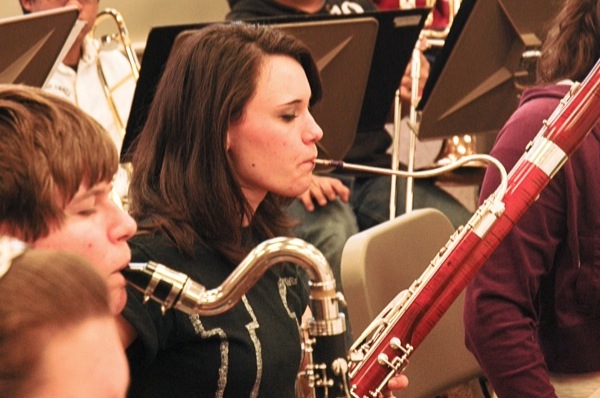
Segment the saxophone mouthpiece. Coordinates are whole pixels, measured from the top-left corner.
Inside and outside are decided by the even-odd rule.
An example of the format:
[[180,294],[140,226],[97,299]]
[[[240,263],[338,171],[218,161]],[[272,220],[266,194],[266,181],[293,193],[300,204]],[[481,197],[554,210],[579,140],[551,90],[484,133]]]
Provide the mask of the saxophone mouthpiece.
[[152,264],[146,263],[130,263],[126,268],[122,270],[122,273],[129,284],[130,284],[134,287],[143,291],[149,285],[152,278],[154,272],[154,268]]
[[149,263],[130,263],[127,268],[123,269],[122,272],[127,282],[136,289],[144,293],[143,299],[143,303],[147,303],[150,299],[151,295],[146,292],[148,286],[150,286],[153,275],[154,270],[152,266],[149,267]]
[[176,273],[165,267],[153,262],[145,263],[131,263],[122,272],[125,278],[130,285],[143,294],[143,302],[145,303],[152,299],[161,304],[161,309],[164,313],[173,304],[173,300],[179,299],[179,294],[187,278],[184,274]]

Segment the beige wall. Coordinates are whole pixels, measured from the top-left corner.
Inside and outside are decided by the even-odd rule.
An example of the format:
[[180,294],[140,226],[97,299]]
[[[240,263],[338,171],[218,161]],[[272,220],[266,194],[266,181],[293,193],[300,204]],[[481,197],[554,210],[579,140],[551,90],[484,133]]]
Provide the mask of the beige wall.
[[[228,9],[227,0],[101,0],[100,8],[112,7],[120,11],[125,20],[133,42],[137,44],[144,42],[152,26],[219,21],[223,20]],[[0,18],[22,14],[18,0],[0,0]]]

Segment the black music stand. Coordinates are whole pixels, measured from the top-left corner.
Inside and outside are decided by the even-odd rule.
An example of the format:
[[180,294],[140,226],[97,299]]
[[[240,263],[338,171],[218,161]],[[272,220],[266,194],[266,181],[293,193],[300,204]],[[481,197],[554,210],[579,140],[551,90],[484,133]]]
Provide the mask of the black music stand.
[[545,36],[546,24],[558,9],[560,2],[555,0],[463,0],[452,25],[444,45],[433,65],[417,110],[422,111],[421,120],[416,133],[421,140],[464,134],[497,133],[517,107],[520,94],[524,88],[535,80],[535,67],[541,44]]
[[[348,75],[348,70],[353,67],[360,68],[366,56],[370,67],[364,73],[368,73],[366,87],[349,91],[354,98],[359,98],[362,103],[357,110],[345,108],[336,103],[332,93],[325,92],[325,96],[315,111],[315,118],[330,137],[323,140],[325,151],[334,158],[341,158],[353,142],[357,130],[373,130],[384,126],[393,98],[420,32],[430,9],[414,9],[335,16],[327,15],[294,16],[251,20],[250,22],[273,25],[286,25],[294,35],[294,24],[309,24],[317,22],[336,24],[345,21],[355,21],[374,18],[378,25],[374,48],[364,44],[364,53],[355,54],[355,63],[346,66],[337,73],[338,77]],[[149,107],[154,97],[154,92],[176,37],[183,31],[199,29],[210,24],[192,24],[152,28],[150,32],[134,97],[121,153],[121,161],[130,161],[129,148],[141,130],[146,120]],[[317,42],[312,45],[307,43],[310,49],[319,48],[322,44]],[[362,83],[355,77],[346,81],[352,84]],[[332,102],[328,105],[324,105],[331,93]],[[354,120],[354,127],[348,127],[348,120]],[[333,139],[340,136],[344,138],[337,140]],[[324,41],[322,35],[318,41]],[[348,103],[348,98],[343,102]]]
[[64,7],[0,20],[0,37],[2,52],[0,59],[0,84],[21,84],[38,87],[42,87],[55,68],[62,60],[71,43],[68,39],[74,39],[74,34],[80,30],[74,27],[80,13],[76,7]]

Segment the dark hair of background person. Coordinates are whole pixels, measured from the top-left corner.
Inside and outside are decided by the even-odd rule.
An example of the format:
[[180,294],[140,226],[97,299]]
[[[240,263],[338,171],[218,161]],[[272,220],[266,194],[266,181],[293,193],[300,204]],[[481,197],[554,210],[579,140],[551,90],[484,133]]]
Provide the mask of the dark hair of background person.
[[307,47],[297,39],[268,27],[237,23],[212,25],[192,34],[172,53],[158,87],[145,126],[134,145],[133,165],[134,171],[130,190],[132,202],[131,212],[143,234],[160,230],[168,236],[179,249],[192,256],[192,247],[195,241],[212,247],[233,261],[240,261],[251,248],[244,248],[242,225],[244,218],[250,219],[251,238],[263,240],[286,234],[291,223],[281,206],[293,200],[269,193],[254,215],[241,189],[226,150],[226,142],[229,126],[242,118],[246,106],[253,96],[264,59],[270,55],[287,55],[298,61],[306,73],[312,93],[311,106],[321,98],[322,92],[318,70]]
[[538,66],[538,79],[540,83],[551,83],[566,79],[580,81],[584,79],[600,57],[600,9],[598,0],[566,0],[564,6],[551,23],[549,32],[542,48],[542,54]]

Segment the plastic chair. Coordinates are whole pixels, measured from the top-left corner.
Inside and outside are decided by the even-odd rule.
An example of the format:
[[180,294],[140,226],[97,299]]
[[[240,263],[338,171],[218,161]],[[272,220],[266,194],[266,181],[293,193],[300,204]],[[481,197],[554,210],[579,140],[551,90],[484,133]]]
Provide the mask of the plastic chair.
[[[350,321],[356,339],[387,304],[401,291],[408,288],[423,272],[454,231],[452,224],[444,214],[434,208],[415,210],[361,232],[351,237],[346,244],[343,252],[341,267],[343,290],[347,301]],[[429,398],[438,396],[453,386],[479,378],[482,372],[473,356],[464,346],[464,329],[462,319],[463,296],[462,293],[411,356],[405,372],[409,379],[409,387],[400,394],[406,398]]]

